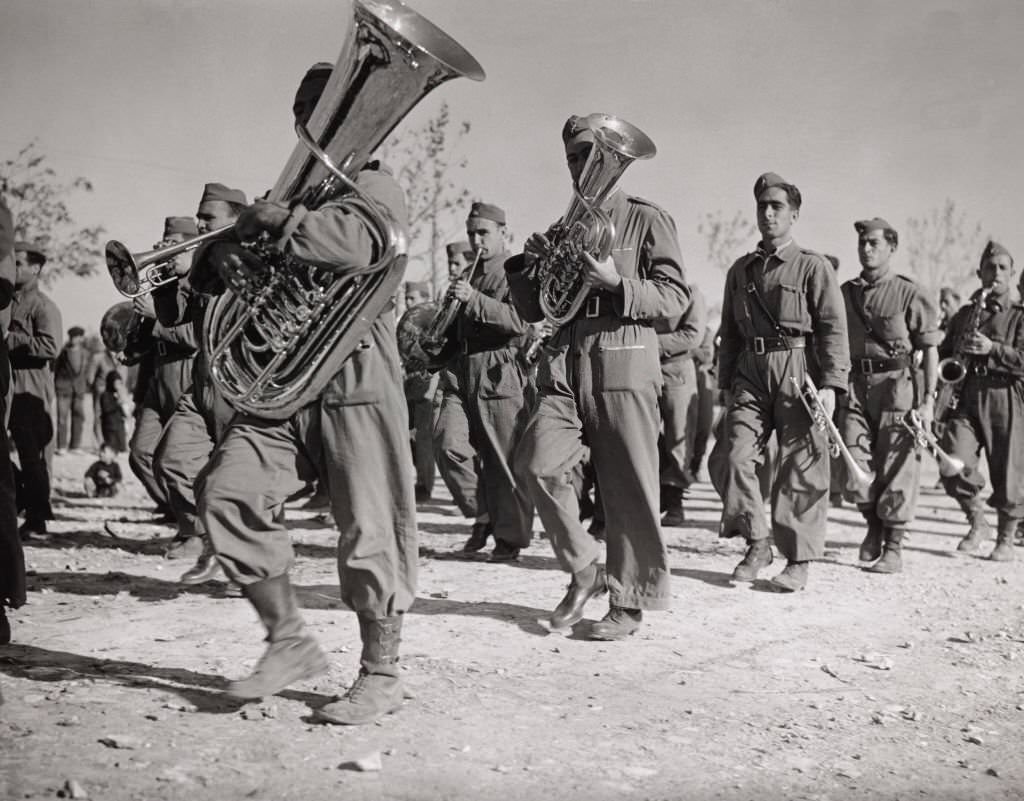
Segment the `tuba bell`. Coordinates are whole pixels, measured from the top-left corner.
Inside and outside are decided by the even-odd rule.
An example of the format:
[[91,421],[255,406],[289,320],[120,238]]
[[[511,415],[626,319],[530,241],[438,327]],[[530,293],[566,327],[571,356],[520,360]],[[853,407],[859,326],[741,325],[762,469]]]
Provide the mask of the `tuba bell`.
[[536,268],[540,288],[539,303],[545,318],[556,326],[561,326],[575,315],[584,301],[589,290],[583,271],[583,253],[589,253],[599,261],[604,261],[610,254],[615,235],[614,225],[601,207],[628,166],[635,160],[651,158],[657,153],[654,144],[640,129],[624,120],[605,114],[592,114],[586,119],[594,135],[594,142],[579,178],[573,185],[574,196],[567,210],[549,237],[549,246],[541,256]]

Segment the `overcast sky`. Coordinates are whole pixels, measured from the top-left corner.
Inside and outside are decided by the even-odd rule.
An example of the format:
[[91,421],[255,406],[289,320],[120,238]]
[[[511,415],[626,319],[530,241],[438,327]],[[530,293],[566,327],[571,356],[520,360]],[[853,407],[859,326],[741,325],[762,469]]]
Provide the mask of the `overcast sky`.
[[[1016,0],[947,2],[860,0],[716,0],[412,0],[410,4],[462,43],[488,72],[483,84],[459,78],[434,91],[404,123],[415,127],[448,100],[454,117],[473,125],[461,148],[469,163],[462,180],[473,195],[505,207],[518,242],[556,219],[567,207],[570,191],[558,132],[568,114],[601,111],[623,117],[645,130],[659,147],[656,159],[631,165],[621,186],[663,206],[676,218],[689,277],[718,303],[723,275],[707,263],[697,224],[703,212],[753,212],[752,183],[762,171],[776,170],[801,188],[806,203],[796,233],[799,243],[840,256],[845,278],[857,272],[853,220],[879,215],[898,227],[950,198],[1019,256],[1024,249],[1017,189],[1024,184],[1021,32],[1024,4]],[[294,145],[289,109],[296,84],[311,62],[335,61],[352,12],[344,0],[5,0],[0,28],[1,153],[8,157],[33,138],[65,179],[81,174],[95,182],[95,193],[76,198],[72,208],[82,224],[100,223],[135,250],[148,249],[160,236],[164,216],[193,214],[204,182],[217,180],[257,195],[274,183]],[[104,271],[94,279],[63,281],[53,291],[67,323],[96,329],[101,312],[118,299]]]

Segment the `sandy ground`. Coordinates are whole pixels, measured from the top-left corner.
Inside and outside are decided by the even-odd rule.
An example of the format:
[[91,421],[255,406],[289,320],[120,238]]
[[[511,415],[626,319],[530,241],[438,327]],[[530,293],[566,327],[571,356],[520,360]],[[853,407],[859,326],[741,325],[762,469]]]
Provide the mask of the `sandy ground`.
[[[42,799],[83,791],[91,799],[541,799],[1018,799],[1024,796],[1024,559],[1007,565],[952,553],[965,524],[943,494],[927,491],[899,576],[873,576],[857,568],[862,526],[855,509],[834,509],[830,515],[827,561],[814,566],[808,590],[790,596],[728,581],[741,545],[715,538],[720,504],[706,483],[690,493],[687,526],[666,531],[674,579],[673,611],[649,614],[641,631],[627,642],[601,643],[549,634],[537,622],[562,596],[566,581],[541,535],[513,566],[451,558],[469,532],[438,482],[434,501],[420,506],[421,554],[419,594],[405,627],[402,662],[410,697],[401,711],[368,728],[326,727],[310,723],[310,710],[342,691],[356,674],[359,646],[355,618],[338,604],[331,530],[301,510],[289,515],[298,555],[293,575],[306,619],[334,662],[330,674],[259,703],[237,705],[220,694],[225,678],[244,675],[262,651],[262,630],[246,600],[226,597],[222,582],[184,589],[174,581],[186,565],[160,556],[172,530],[152,524],[140,487],[133,483],[109,506],[81,496],[79,479],[91,457],[75,453],[56,459],[56,520],[51,538],[29,544],[30,601],[13,616],[15,644],[0,648],[0,799]],[[102,534],[104,520],[119,520],[124,541]],[[602,600],[587,608],[591,621],[606,611]]]

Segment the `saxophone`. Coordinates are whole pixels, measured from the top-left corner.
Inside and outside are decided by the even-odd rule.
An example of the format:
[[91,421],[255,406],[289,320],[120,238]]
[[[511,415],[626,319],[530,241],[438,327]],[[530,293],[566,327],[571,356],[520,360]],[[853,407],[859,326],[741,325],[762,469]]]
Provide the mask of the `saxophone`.
[[966,345],[980,329],[982,315],[985,310],[996,312],[1001,310],[1001,305],[991,297],[992,286],[983,287],[973,299],[970,314],[966,325],[957,335],[951,356],[941,360],[938,366],[938,375],[939,387],[936,394],[934,419],[939,422],[943,422],[959,408],[963,384],[968,374],[970,363],[973,357],[965,351]]

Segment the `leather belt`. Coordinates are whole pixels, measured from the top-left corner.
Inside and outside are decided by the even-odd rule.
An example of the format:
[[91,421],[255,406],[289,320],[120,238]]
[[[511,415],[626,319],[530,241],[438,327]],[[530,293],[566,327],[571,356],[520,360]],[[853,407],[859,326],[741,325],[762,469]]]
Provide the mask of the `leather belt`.
[[756,337],[746,340],[746,349],[754,353],[759,355],[771,352],[806,348],[806,341],[805,337],[794,337],[778,336],[776,337]]
[[972,365],[969,370],[969,376],[981,379],[987,382],[995,384],[1009,384],[1014,382],[1019,379],[1015,374],[1004,371],[994,371],[990,370],[984,365]]
[[196,350],[192,348],[180,346],[163,340],[156,340],[154,349],[162,363],[167,363],[189,358],[191,358],[196,354]]
[[608,295],[600,294],[589,294],[573,319],[577,320],[582,319],[592,319],[612,316],[617,317],[619,316],[614,307],[613,298]]
[[852,373],[860,375],[868,375],[876,373],[881,373],[893,371],[905,368],[911,366],[911,358],[908,354],[900,356],[886,359],[862,358],[856,358],[852,360]]

